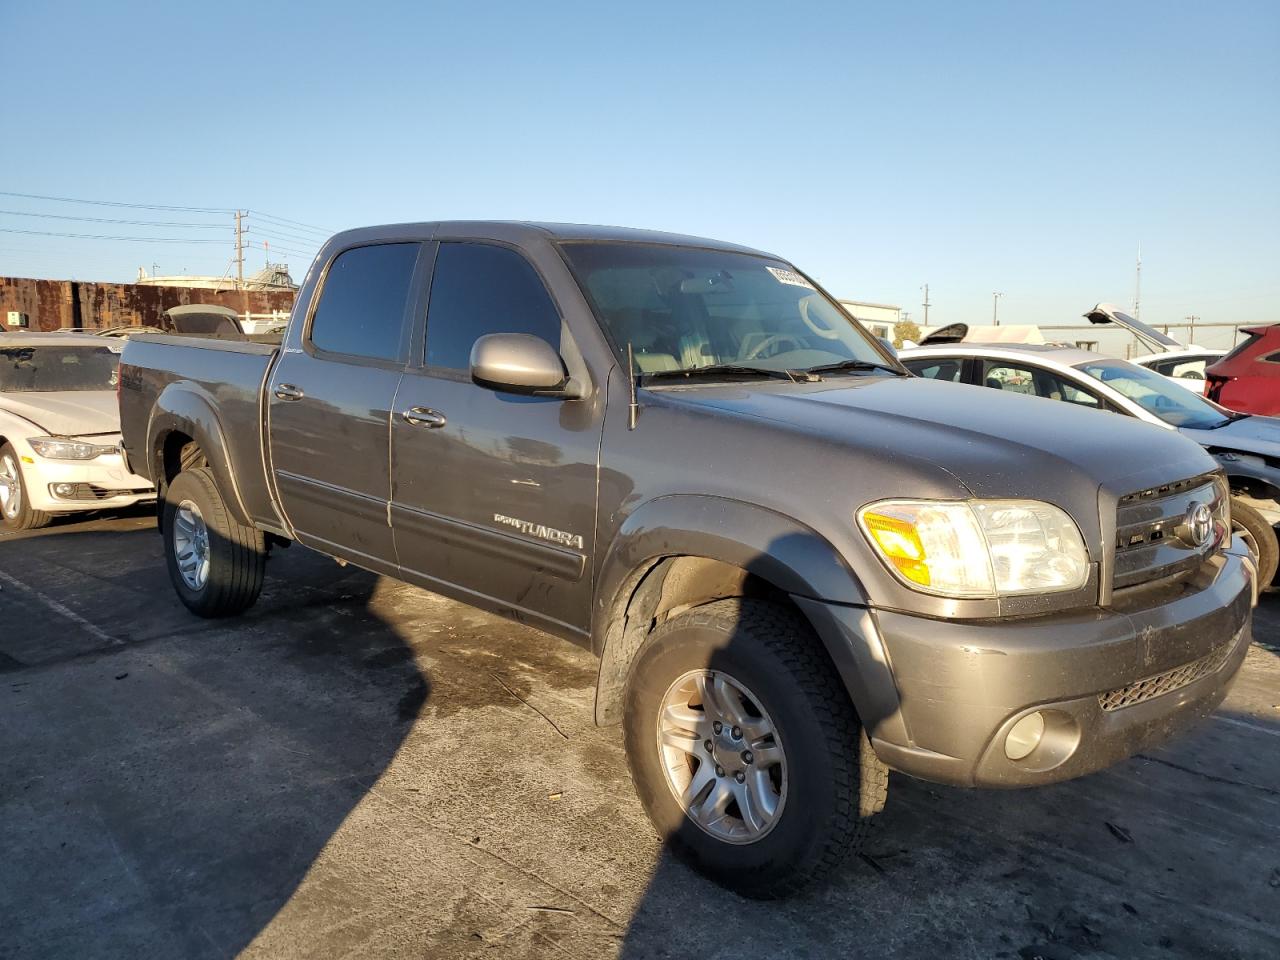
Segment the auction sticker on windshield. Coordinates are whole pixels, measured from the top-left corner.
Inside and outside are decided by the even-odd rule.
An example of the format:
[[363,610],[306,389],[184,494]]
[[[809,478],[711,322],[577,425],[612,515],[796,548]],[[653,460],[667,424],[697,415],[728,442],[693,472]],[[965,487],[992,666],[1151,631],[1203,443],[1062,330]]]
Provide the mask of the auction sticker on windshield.
[[815,289],[810,282],[796,272],[780,268],[770,266],[765,268],[781,283],[802,287],[808,289]]

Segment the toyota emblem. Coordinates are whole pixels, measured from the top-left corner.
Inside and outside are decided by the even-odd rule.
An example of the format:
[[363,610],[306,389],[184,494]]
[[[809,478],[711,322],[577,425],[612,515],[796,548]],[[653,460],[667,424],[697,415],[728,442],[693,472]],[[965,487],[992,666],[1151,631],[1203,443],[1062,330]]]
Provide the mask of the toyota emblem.
[[1192,502],[1188,507],[1185,519],[1185,527],[1190,536],[1192,544],[1196,547],[1203,547],[1209,542],[1213,534],[1213,517],[1210,509],[1205,503]]

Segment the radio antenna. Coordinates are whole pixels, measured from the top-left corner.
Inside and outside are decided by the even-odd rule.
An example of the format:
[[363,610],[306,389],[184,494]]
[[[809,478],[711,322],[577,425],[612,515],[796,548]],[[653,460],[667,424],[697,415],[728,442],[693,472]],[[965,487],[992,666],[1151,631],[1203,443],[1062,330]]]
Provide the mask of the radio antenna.
[[639,407],[636,394],[636,383],[632,343],[628,342],[628,351],[627,355],[628,363],[629,411],[629,430],[634,430],[636,426]]

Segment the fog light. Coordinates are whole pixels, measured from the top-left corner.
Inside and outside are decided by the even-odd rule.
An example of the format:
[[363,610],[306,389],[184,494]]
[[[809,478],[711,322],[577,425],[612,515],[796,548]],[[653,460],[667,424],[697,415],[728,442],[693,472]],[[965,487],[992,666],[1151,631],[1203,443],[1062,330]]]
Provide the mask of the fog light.
[[73,496],[75,492],[75,485],[70,483],[56,483],[51,485],[54,495],[63,498],[69,498]]
[[1045,718],[1040,712],[1034,712],[1018,721],[1007,735],[1005,743],[1005,754],[1011,760],[1016,761],[1021,760],[1031,754],[1041,742],[1045,729]]

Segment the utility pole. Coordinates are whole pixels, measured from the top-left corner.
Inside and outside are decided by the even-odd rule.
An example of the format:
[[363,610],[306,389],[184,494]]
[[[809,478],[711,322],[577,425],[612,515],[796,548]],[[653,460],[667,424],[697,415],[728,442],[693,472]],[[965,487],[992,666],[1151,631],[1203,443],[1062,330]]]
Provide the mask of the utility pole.
[[1197,315],[1190,315],[1183,318],[1189,323],[1189,330],[1187,340],[1188,346],[1193,345],[1195,325],[1196,321],[1202,319]]
[[242,222],[244,214],[238,209],[234,213],[235,221],[235,257],[237,265],[237,287],[243,287],[243,270],[244,262],[243,239],[243,229]]
[[931,304],[929,298],[929,284],[927,283],[923,285],[922,289],[924,293],[924,299],[922,305],[924,311],[923,320],[923,325],[928,328],[929,322],[928,315]]
[[1134,319],[1140,319],[1141,268],[1142,267],[1141,254],[1141,247],[1139,242],[1137,250],[1135,280],[1134,313]]
[[1002,292],[993,292],[993,314],[992,312],[993,325],[998,325],[998,299],[1004,295]]

